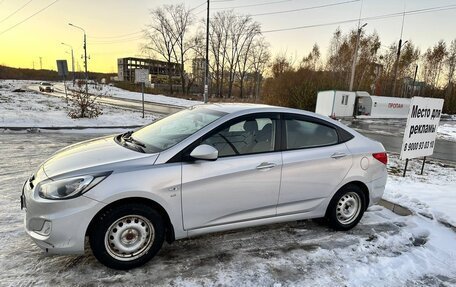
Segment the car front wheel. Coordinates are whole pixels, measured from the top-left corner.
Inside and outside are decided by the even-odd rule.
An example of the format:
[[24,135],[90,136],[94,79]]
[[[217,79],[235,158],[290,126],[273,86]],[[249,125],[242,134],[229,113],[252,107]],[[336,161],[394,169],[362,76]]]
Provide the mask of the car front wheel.
[[365,205],[365,196],[362,190],[358,186],[354,185],[347,185],[337,192],[332,199],[327,209],[326,218],[330,226],[336,230],[348,230],[356,226],[361,219],[366,208]]
[[140,204],[126,204],[118,207],[108,209],[95,219],[96,224],[91,230],[89,237],[90,244],[94,255],[101,263],[110,268],[121,270],[126,270],[141,266],[153,258],[160,249],[164,240],[164,226],[163,221],[159,213],[147,206]]

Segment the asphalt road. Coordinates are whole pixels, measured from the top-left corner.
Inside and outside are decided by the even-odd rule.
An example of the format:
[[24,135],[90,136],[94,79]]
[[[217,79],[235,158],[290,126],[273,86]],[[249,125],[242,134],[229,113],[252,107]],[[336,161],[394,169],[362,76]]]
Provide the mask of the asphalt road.
[[[353,128],[362,134],[366,136],[382,143],[387,151],[391,152],[400,153],[402,145],[403,134],[406,123],[406,119],[398,120],[397,119],[391,120],[386,120],[367,119],[363,120],[343,121],[343,123]],[[436,143],[434,149],[434,154],[429,158],[433,158],[448,161],[456,162],[456,142],[440,139],[436,139]]]
[[[98,102],[105,105],[118,106],[124,108],[132,109],[137,110],[142,110],[142,101],[135,100],[129,99],[125,99],[107,96],[99,96],[97,99]],[[144,101],[144,110],[148,112],[165,115],[173,113],[180,111],[182,107]],[[65,93],[57,88],[54,93],[43,92],[39,92],[39,85],[32,85],[28,87],[31,90],[45,94],[50,96],[65,97]]]

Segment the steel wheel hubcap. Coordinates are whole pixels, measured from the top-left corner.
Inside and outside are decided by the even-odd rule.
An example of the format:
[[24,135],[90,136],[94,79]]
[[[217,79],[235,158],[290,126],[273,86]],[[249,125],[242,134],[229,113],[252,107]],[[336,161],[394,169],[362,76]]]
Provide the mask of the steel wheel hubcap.
[[118,260],[127,261],[135,260],[145,254],[150,248],[154,240],[155,232],[153,225],[147,218],[137,215],[128,215],[130,216],[125,216],[115,221],[108,229],[105,236],[105,245],[106,249],[111,256]]
[[336,207],[336,213],[338,221],[342,224],[349,224],[356,220],[360,212],[361,208],[361,200],[358,194],[354,192],[348,192],[340,198],[338,203]]

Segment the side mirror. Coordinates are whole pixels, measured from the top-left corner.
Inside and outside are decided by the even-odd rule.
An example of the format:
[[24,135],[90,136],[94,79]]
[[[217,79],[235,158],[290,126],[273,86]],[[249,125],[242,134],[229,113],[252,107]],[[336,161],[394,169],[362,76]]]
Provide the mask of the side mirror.
[[202,144],[202,145],[197,146],[190,154],[191,157],[195,159],[206,160],[215,161],[218,157],[218,150],[211,146],[206,144]]

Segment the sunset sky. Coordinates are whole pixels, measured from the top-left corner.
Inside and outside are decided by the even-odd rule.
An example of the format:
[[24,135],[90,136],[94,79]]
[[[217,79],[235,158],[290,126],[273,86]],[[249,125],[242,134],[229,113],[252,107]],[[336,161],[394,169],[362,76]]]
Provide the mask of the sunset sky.
[[[83,32],[67,25],[71,22],[86,29],[88,37],[89,70],[101,72],[117,72],[116,58],[128,56],[140,56],[141,31],[149,20],[149,10],[164,4],[178,4],[182,1],[124,0],[0,0],[0,64],[15,67],[32,68],[39,69],[41,56],[43,69],[55,69],[55,59],[70,59],[67,48],[61,42],[73,45],[77,67],[82,68],[83,63],[81,59]],[[406,16],[403,36],[404,40],[411,40],[420,47],[422,51],[442,39],[448,42],[456,38],[456,1],[452,0],[404,0],[363,0],[362,17],[367,17],[402,12],[405,4],[406,11],[435,7],[454,5],[447,10]],[[308,53],[315,42],[319,44],[324,57],[332,34],[338,26],[344,31],[357,27],[355,22],[294,30],[264,33],[266,39],[270,42],[273,53],[286,53],[299,59]],[[263,31],[335,22],[358,18],[361,1],[355,1],[341,5],[311,10],[271,15],[254,16],[255,20],[261,23]],[[255,14],[295,9],[342,2],[347,2],[351,0],[291,0],[287,1],[271,0],[221,0],[211,3],[213,13],[232,6],[238,13]],[[393,42],[399,40],[402,17],[394,17],[385,19],[367,20],[366,32],[371,33],[376,30],[379,35],[384,49]],[[200,6],[195,11],[200,19],[205,16],[205,5],[203,0],[184,1],[189,8]],[[32,17],[32,15],[51,4],[51,6]],[[255,4],[262,4],[249,7],[238,7]],[[31,16],[29,20],[16,25]]]

